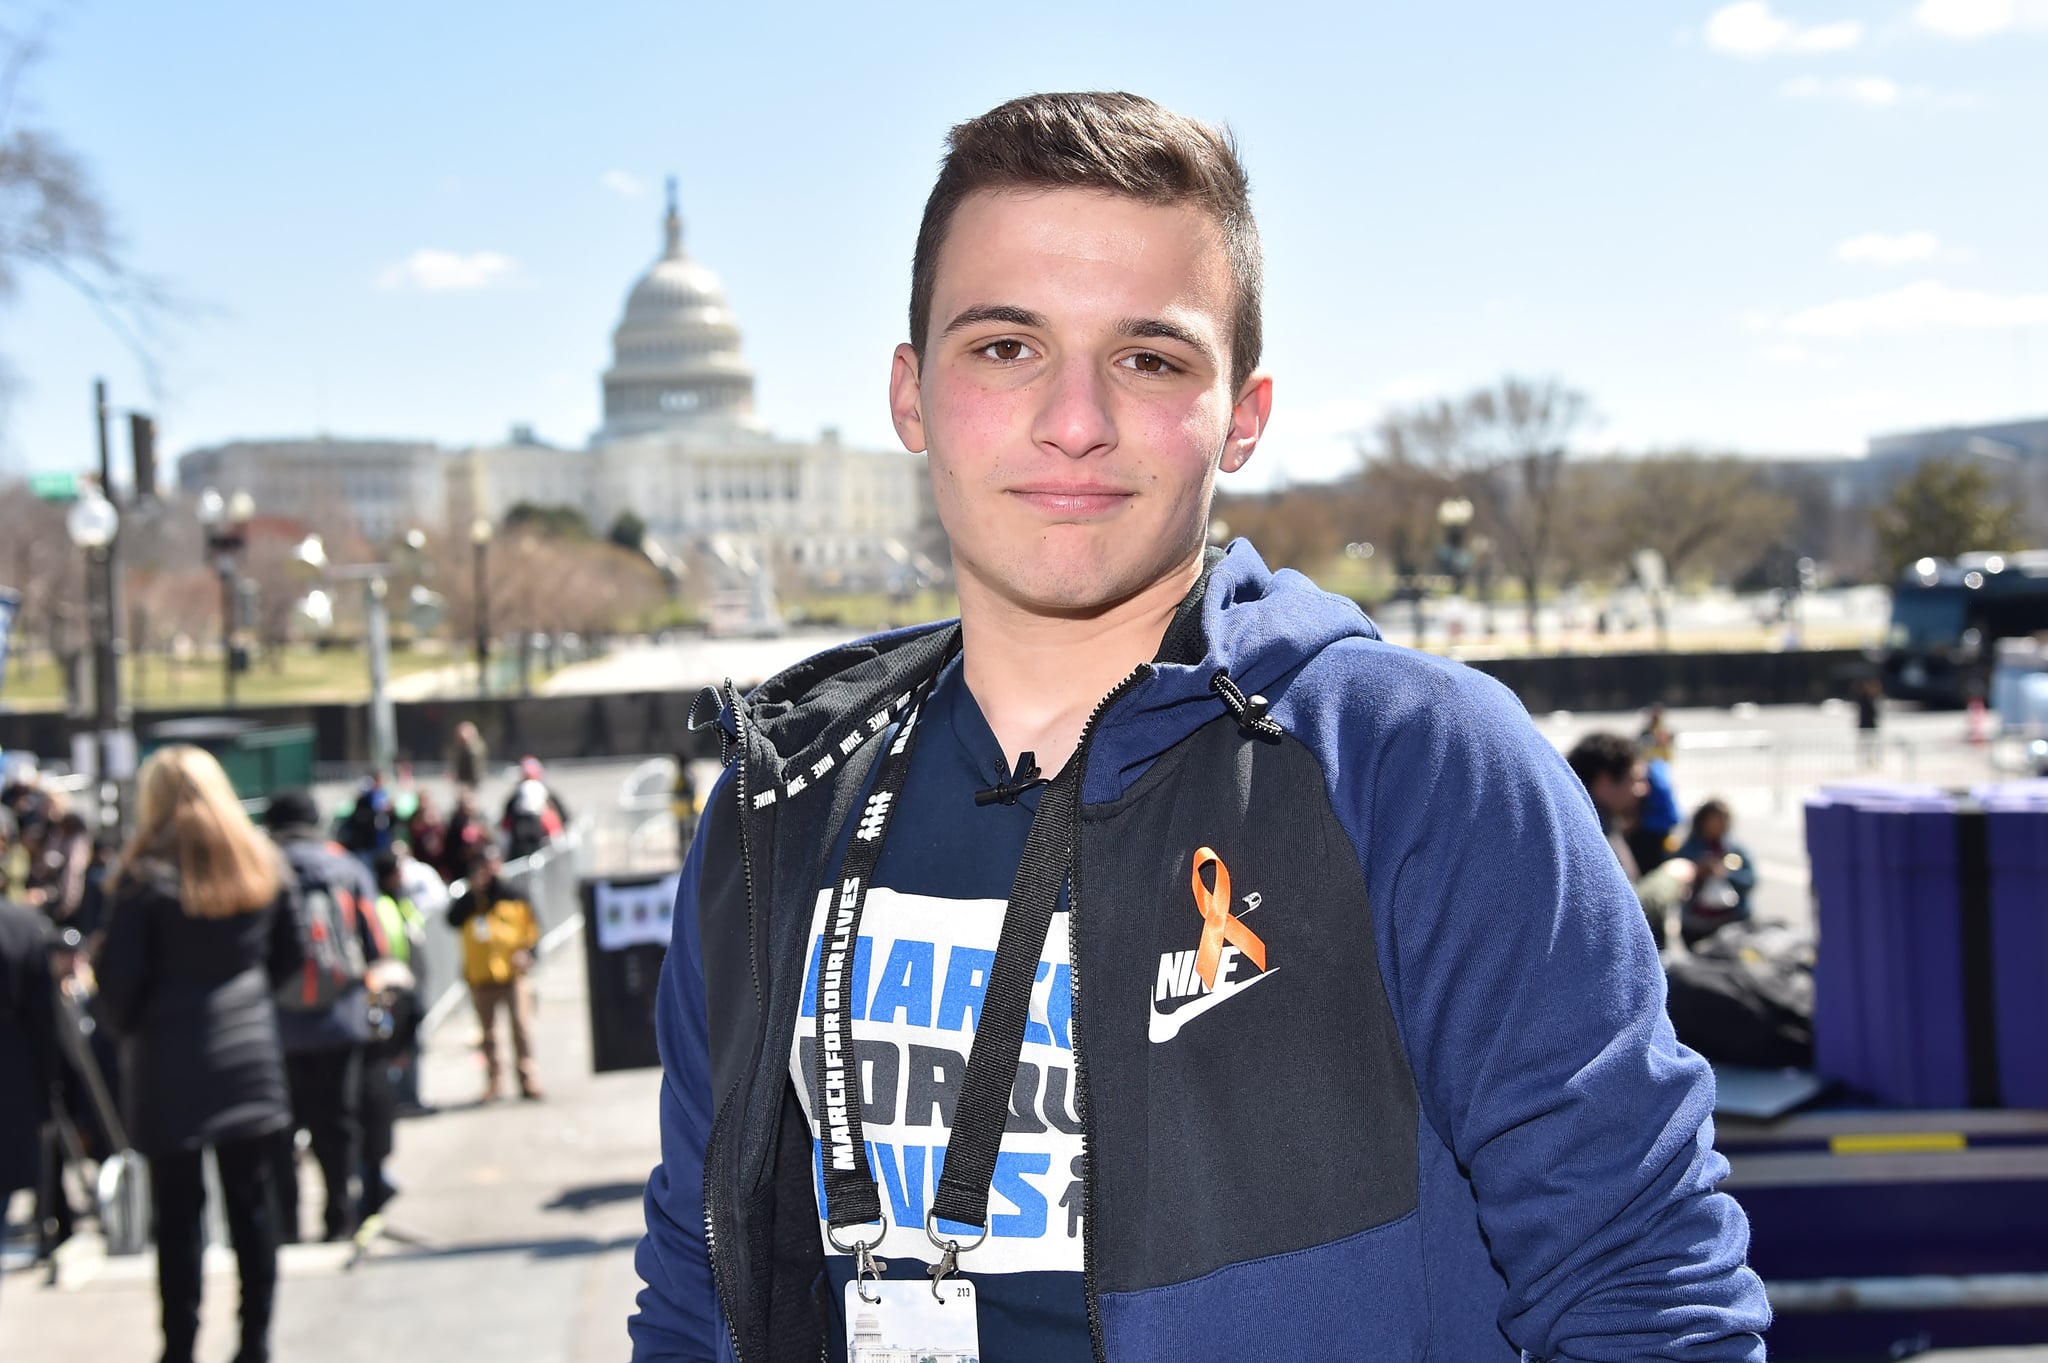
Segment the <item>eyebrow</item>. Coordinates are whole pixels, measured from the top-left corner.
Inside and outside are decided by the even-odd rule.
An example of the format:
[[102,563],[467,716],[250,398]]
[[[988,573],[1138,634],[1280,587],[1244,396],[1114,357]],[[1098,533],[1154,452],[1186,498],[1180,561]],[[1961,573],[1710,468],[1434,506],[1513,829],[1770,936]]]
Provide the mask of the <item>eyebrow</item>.
[[984,304],[970,307],[955,316],[941,334],[949,335],[966,328],[987,323],[997,323],[1024,328],[1042,329],[1048,324],[1042,315],[1017,306],[1000,304]]
[[1177,324],[1159,318],[1127,318],[1118,323],[1118,334],[1131,339],[1160,339],[1174,341],[1192,350],[1206,362],[1214,364],[1215,358],[1211,347],[1190,330]]

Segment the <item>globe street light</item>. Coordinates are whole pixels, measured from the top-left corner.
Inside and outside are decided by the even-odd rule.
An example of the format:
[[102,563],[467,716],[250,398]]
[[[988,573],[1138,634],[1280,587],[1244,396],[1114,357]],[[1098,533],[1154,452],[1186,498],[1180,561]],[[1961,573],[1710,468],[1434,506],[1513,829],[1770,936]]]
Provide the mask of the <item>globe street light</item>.
[[[295,574],[310,581],[361,581],[364,586],[364,602],[370,673],[370,745],[373,770],[389,771],[396,756],[395,714],[389,689],[389,628],[387,603],[387,578],[393,570],[390,563],[335,565],[329,560],[321,536],[309,533],[295,548],[290,563]],[[423,535],[417,547],[424,548]]]
[[490,633],[488,612],[487,563],[489,548],[495,530],[489,518],[479,517],[472,521],[470,534],[473,550],[475,605],[475,650],[478,680],[478,693],[480,697],[489,695],[488,670],[490,646]]
[[119,769],[127,763],[117,759],[120,694],[113,607],[112,547],[119,529],[119,513],[97,482],[89,482],[66,514],[66,534],[87,557],[88,615],[94,662],[93,724],[97,735],[95,749],[100,806],[98,824],[103,831],[119,832],[121,816]]
[[217,490],[209,487],[201,492],[195,508],[221,589],[224,707],[231,710],[236,707],[237,676],[242,669],[237,654],[236,635],[238,559],[247,542],[247,528],[255,513],[255,502],[247,491],[238,491],[225,500]]

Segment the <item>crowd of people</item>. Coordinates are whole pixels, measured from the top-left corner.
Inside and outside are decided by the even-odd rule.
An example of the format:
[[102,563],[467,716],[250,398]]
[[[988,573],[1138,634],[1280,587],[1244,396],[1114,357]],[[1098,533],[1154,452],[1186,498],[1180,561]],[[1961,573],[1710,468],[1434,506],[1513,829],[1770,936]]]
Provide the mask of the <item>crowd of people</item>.
[[1591,798],[1616,856],[1642,904],[1654,939],[1661,952],[1672,939],[1672,920],[1676,918],[1678,940],[1693,949],[1727,925],[1749,921],[1758,868],[1745,847],[1732,838],[1733,813],[1726,801],[1712,797],[1696,807],[1689,821],[1682,816],[1672,773],[1673,738],[1661,707],[1651,707],[1639,736],[1601,730],[1584,736],[1566,758]]
[[1684,820],[1672,776],[1673,739],[1660,707],[1653,707],[1637,737],[1608,730],[1587,734],[1566,757],[1594,805],[1615,857],[1635,892],[1664,963],[1667,1009],[1680,1040],[1713,1061],[1770,1069],[1811,1066],[1815,941],[1783,925],[1757,923],[1751,901],[1759,879],[1756,859],[1734,835],[1734,812],[1723,798],[1706,798]]
[[519,1094],[540,1099],[528,978],[541,938],[541,918],[507,862],[537,851],[566,830],[569,815],[536,760],[525,758],[496,820],[484,814],[478,789],[487,759],[472,726],[463,726],[448,817],[403,768],[394,783],[374,772],[331,821],[308,790],[276,791],[256,822],[212,754],[179,744],[152,752],[136,777],[133,829],[125,843],[96,842],[53,785],[24,770],[7,784],[0,822],[0,1213],[17,1189],[35,1188],[38,1255],[50,1255],[72,1232],[66,1161],[139,1158],[147,1163],[167,1363],[192,1359],[198,1333],[206,1152],[212,1151],[242,1286],[240,1363],[266,1361],[279,1246],[299,1241],[301,1150],[320,1173],[320,1238],[355,1237],[398,1191],[387,1167],[400,1115],[424,1113],[418,1059],[429,995],[428,926],[438,918],[460,934],[459,963],[480,1023],[485,1102],[502,1095],[497,1018],[507,1014]]

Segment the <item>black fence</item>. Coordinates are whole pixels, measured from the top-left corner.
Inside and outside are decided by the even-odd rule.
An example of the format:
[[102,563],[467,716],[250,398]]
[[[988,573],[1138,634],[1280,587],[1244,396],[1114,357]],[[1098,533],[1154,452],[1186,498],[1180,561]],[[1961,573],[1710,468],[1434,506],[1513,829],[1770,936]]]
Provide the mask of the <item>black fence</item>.
[[[690,734],[685,721],[697,690],[551,697],[449,699],[396,704],[394,708],[398,758],[432,764],[447,758],[456,728],[464,720],[475,722],[496,759],[507,759],[529,754],[548,760],[664,752],[691,758],[719,755],[715,733]],[[266,725],[308,725],[314,730],[316,762],[360,765],[368,761],[370,746],[369,706],[360,703],[242,706],[234,715]],[[53,758],[69,756],[71,735],[87,727],[87,721],[54,712],[0,713],[0,749],[22,749]],[[220,715],[220,710],[177,709],[138,710],[132,720],[139,733],[163,721]]]
[[[1809,704],[1848,694],[1854,680],[1871,674],[1873,662],[1857,650],[1743,653],[1559,655],[1474,661],[1471,665],[1496,677],[1517,693],[1531,712],[1631,710],[1657,702],[1676,707],[1711,707],[1738,704]],[[397,750],[401,759],[431,764],[446,757],[458,723],[473,720],[498,758],[530,754],[548,760],[667,752],[693,759],[718,755],[715,734],[688,732],[685,718],[698,691],[688,690],[546,697],[442,699],[396,705]],[[237,715],[265,723],[311,725],[318,762],[363,764],[369,753],[369,707],[357,704],[244,706]],[[84,721],[55,712],[0,713],[0,747],[63,758]],[[219,714],[217,710],[165,709],[137,712],[138,731],[161,721]]]
[[1846,697],[1857,679],[1875,675],[1875,661],[1858,649],[1739,653],[1647,653],[1516,657],[1474,661],[1470,665],[1493,676],[1515,691],[1529,711],[1539,714],[1557,710],[1624,711],[1659,703],[1672,707],[1724,707],[1739,704],[1816,704],[1832,697]]

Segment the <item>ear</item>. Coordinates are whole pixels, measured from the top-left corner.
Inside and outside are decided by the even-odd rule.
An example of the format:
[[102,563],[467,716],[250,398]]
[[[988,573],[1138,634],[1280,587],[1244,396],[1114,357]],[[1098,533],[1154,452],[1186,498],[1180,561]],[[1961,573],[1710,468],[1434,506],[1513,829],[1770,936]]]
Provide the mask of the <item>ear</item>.
[[1250,459],[1269,420],[1273,396],[1271,376],[1263,372],[1254,372],[1247,380],[1232,410],[1231,426],[1227,436],[1219,466],[1222,472],[1232,473],[1243,467]]
[[921,384],[919,359],[915,350],[909,343],[899,344],[894,353],[890,381],[890,403],[892,420],[899,438],[910,453],[923,453],[928,445],[921,408]]

